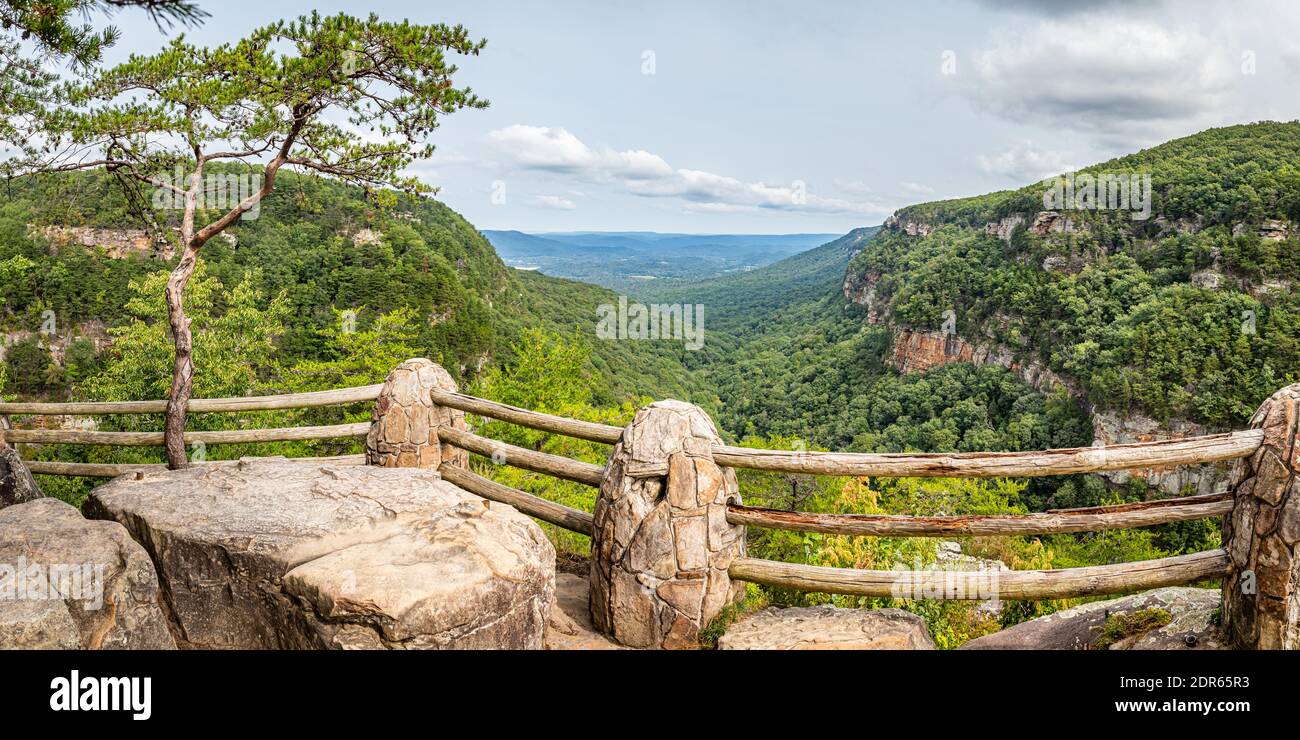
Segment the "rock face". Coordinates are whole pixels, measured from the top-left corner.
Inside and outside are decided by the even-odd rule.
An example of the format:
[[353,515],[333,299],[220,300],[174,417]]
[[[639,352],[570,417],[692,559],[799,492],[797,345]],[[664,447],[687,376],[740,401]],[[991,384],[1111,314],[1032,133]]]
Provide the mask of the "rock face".
[[711,448],[720,438],[711,420],[701,409],[678,400],[656,402],[640,409],[613,451],[594,509],[591,603],[594,625],[626,646],[645,648],[686,648],[698,645],[698,632],[743,592],[743,584],[731,582],[727,570],[734,558],[744,555],[744,529],[726,522],[727,503],[741,501],[734,471],[714,464]]
[[1016,214],[1011,216],[1005,217],[995,222],[986,223],[985,232],[988,236],[993,236],[1005,242],[1010,243],[1014,230],[1025,222],[1025,217],[1021,214]]
[[110,258],[121,259],[133,254],[152,256],[155,252],[155,245],[147,231],[134,229],[117,229],[74,226],[49,226],[39,229],[33,227],[33,231],[41,234],[55,244],[79,244],[86,247],[104,247]]
[[551,608],[545,636],[545,650],[618,650],[626,649],[597,631],[591,620],[589,601],[589,582],[587,578],[561,572],[556,577],[555,601]]
[[1219,607],[1220,599],[1218,590],[1183,587],[1170,587],[1112,600],[1093,602],[1025,622],[963,644],[959,649],[1038,649],[1081,650],[1092,649],[1105,634],[1108,620],[1118,615],[1128,615],[1150,609],[1167,611],[1171,619],[1167,624],[1147,631],[1112,636],[1113,641],[1102,649],[1176,650],[1181,649],[1221,649],[1224,645],[1217,628],[1211,622],[1213,614]]
[[278,460],[243,460],[236,464],[123,476],[94,491],[86,507],[97,516],[122,522],[155,560],[181,647],[212,648],[507,648],[540,648],[554,589],[555,551],[535,522],[510,507],[485,501],[445,482],[432,470],[309,465]]
[[75,508],[57,499],[44,498],[0,509],[0,649],[173,649],[175,645],[164,617],[157,576],[147,554],[118,523],[85,520]]
[[843,609],[830,606],[817,606],[785,609],[769,608],[747,617],[731,626],[719,640],[719,649],[728,650],[932,650],[936,648],[921,617],[899,609]]
[[4,442],[0,441],[0,509],[18,504],[22,504],[42,498],[43,495],[29,471],[13,448],[2,446]]
[[[1092,415],[1094,445],[1112,445],[1189,438],[1213,433],[1217,431],[1183,419],[1172,418],[1162,423],[1136,412],[1128,412],[1121,415],[1111,411],[1095,411]],[[1140,478],[1147,484],[1174,496],[1181,495],[1188,490],[1193,494],[1206,494],[1226,490],[1229,466],[1225,462],[1197,465],[1190,465],[1105,472],[1098,474],[1114,484],[1123,484],[1132,477]]]

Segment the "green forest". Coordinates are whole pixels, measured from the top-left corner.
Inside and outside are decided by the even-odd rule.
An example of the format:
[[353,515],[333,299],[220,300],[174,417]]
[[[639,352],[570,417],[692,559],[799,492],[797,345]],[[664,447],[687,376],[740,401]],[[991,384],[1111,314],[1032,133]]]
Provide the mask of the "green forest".
[[[957,332],[967,337],[991,339],[1078,382],[1094,407],[1122,411],[1140,410],[1159,420],[1182,417],[1218,429],[1240,427],[1268,395],[1300,377],[1300,348],[1294,339],[1300,326],[1300,297],[1291,289],[1300,269],[1300,239],[1293,228],[1284,240],[1259,234],[1266,222],[1296,223],[1300,218],[1300,123],[1264,123],[1211,130],[1082,170],[1086,173],[1150,173],[1152,180],[1152,218],[1133,221],[1125,211],[1071,211],[1075,232],[1038,234],[1029,231],[1036,213],[1042,210],[1042,186],[954,201],[918,205],[899,211],[899,221],[929,224],[936,230],[924,238],[891,229],[858,255],[849,268],[854,274],[878,276],[875,293],[898,325],[939,329],[944,311],[955,312]],[[1021,215],[1006,241],[986,233],[985,224]]]

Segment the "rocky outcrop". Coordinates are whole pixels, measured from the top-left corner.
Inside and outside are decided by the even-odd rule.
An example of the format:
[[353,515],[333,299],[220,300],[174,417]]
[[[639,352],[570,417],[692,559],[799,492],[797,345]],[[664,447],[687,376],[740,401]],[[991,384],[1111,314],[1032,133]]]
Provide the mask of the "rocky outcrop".
[[1028,229],[1030,233],[1040,236],[1045,236],[1052,233],[1073,233],[1086,230],[1086,225],[1079,224],[1071,217],[1056,211],[1044,211],[1037,214]]
[[[1269,219],[1261,222],[1255,232],[1259,237],[1274,241],[1284,241],[1292,236],[1292,226],[1289,221],[1282,219]],[[1250,233],[1251,229],[1246,223],[1235,224],[1232,230],[1233,236],[1244,236]]]
[[934,650],[935,646],[922,617],[899,609],[844,609],[831,606],[794,608],[768,608],[745,618],[730,627],[719,640],[718,647],[723,650]]
[[[1220,649],[1224,644],[1214,623],[1220,600],[1218,590],[1183,587],[1170,587],[1112,600],[1092,602],[1022,623],[965,643],[959,649],[975,650],[1000,649],[1080,650],[1093,649],[1126,650]],[[1124,619],[1144,612],[1156,618],[1148,620]]]
[[536,523],[507,505],[490,503],[445,482],[432,470],[367,466],[338,467],[262,459],[224,465],[123,476],[94,491],[86,507],[93,515],[121,522],[155,560],[179,644],[196,648],[540,648],[554,591],[556,554]]
[[937,228],[932,224],[905,218],[900,219],[896,212],[886,219],[882,225],[883,228],[896,231],[900,231],[910,236],[919,237],[927,237]]
[[881,277],[879,273],[870,271],[859,273],[851,270],[846,273],[846,277],[842,289],[845,299],[866,308],[868,322],[875,324],[883,324],[886,317],[887,305],[878,298],[876,290],[876,285]]
[[138,229],[118,229],[81,226],[46,226],[40,228],[30,227],[32,231],[45,237],[53,244],[77,244],[87,247],[103,247],[110,258],[122,259],[134,254],[146,256],[153,256],[159,252],[158,247],[147,231]]
[[619,650],[625,648],[596,630],[591,618],[589,603],[589,579],[572,574],[560,572],[556,578],[555,600],[550,611],[545,637],[545,650]]
[[379,232],[369,228],[362,228],[353,234],[351,238],[354,246],[360,247],[371,246],[382,242],[383,235]]
[[23,463],[16,450],[4,445],[2,429],[0,432],[0,509],[40,499],[43,495],[30,472]]
[[0,649],[170,649],[175,647],[162,609],[157,576],[146,551],[132,540],[122,525],[112,522],[85,520],[74,507],[55,499],[43,498],[0,509]]
[[1005,242],[1009,243],[1015,228],[1021,225],[1025,222],[1025,217],[1019,213],[1011,216],[1005,217],[995,222],[990,222],[986,224],[985,231],[986,235],[993,236]]
[[907,329],[901,329],[896,332],[888,363],[901,373],[924,372],[943,365],[958,362],[970,362],[1001,367],[1010,371],[1028,385],[1042,392],[1049,392],[1058,387],[1064,387],[1073,391],[1072,386],[1063,378],[1035,360],[1024,361],[1017,359],[1012,350],[1000,344],[989,342],[974,344],[957,334]]
[[[112,340],[103,321],[95,319],[77,324],[71,331],[63,331],[61,325],[55,324],[59,331],[49,334],[39,334],[39,340],[56,364],[63,366],[67,351],[73,342],[79,339],[86,339],[92,343],[97,354],[102,352],[111,345]],[[23,330],[0,334],[0,360],[5,359],[9,347],[37,333]]]
[[943,365],[958,362],[971,362],[973,358],[973,346],[957,334],[940,332],[909,330],[901,330],[896,333],[888,363],[903,374],[924,372]]
[[[1118,413],[1104,410],[1094,410],[1092,414],[1094,445],[1111,445],[1181,439],[1214,433],[1218,431],[1190,421],[1175,418],[1160,422],[1137,412]],[[1123,484],[1132,477],[1140,478],[1147,484],[1172,495],[1180,495],[1188,491],[1195,494],[1205,494],[1225,490],[1229,467],[1228,463],[1203,464],[1106,472],[1100,474],[1112,483]]]

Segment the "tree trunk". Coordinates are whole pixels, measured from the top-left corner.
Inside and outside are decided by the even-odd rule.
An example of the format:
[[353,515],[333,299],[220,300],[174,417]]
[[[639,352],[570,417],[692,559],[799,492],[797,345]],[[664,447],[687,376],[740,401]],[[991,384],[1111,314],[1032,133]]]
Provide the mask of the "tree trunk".
[[164,436],[168,466],[174,470],[187,467],[188,461],[184,439],[188,403],[192,395],[193,367],[193,342],[189,319],[185,315],[182,301],[185,288],[195,268],[198,248],[188,244],[179,262],[170,275],[166,289],[166,296],[169,322],[174,342],[175,353],[171,388],[165,415]]

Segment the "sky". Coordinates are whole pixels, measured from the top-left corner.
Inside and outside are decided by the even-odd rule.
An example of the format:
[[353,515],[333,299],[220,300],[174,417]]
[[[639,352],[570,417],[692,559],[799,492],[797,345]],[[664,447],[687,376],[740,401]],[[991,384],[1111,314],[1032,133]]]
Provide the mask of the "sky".
[[[436,196],[481,228],[525,231],[644,230],[696,233],[838,232],[879,223],[895,209],[913,203],[1012,188],[1214,126],[1300,118],[1300,4],[1289,0],[1214,3],[1195,0],[1115,1],[951,0],[947,2],[676,2],[451,0],[339,2],[198,1],[212,16],[186,36],[205,45],[234,40],[270,21],[309,12],[374,12],[386,19],[463,24],[488,44],[480,56],[460,59],[457,85],[469,85],[492,106],[448,115],[432,138],[437,153],[411,170],[440,191]],[[124,33],[105,61],[159,49],[166,37],[138,12],[123,11],[111,21]]]

